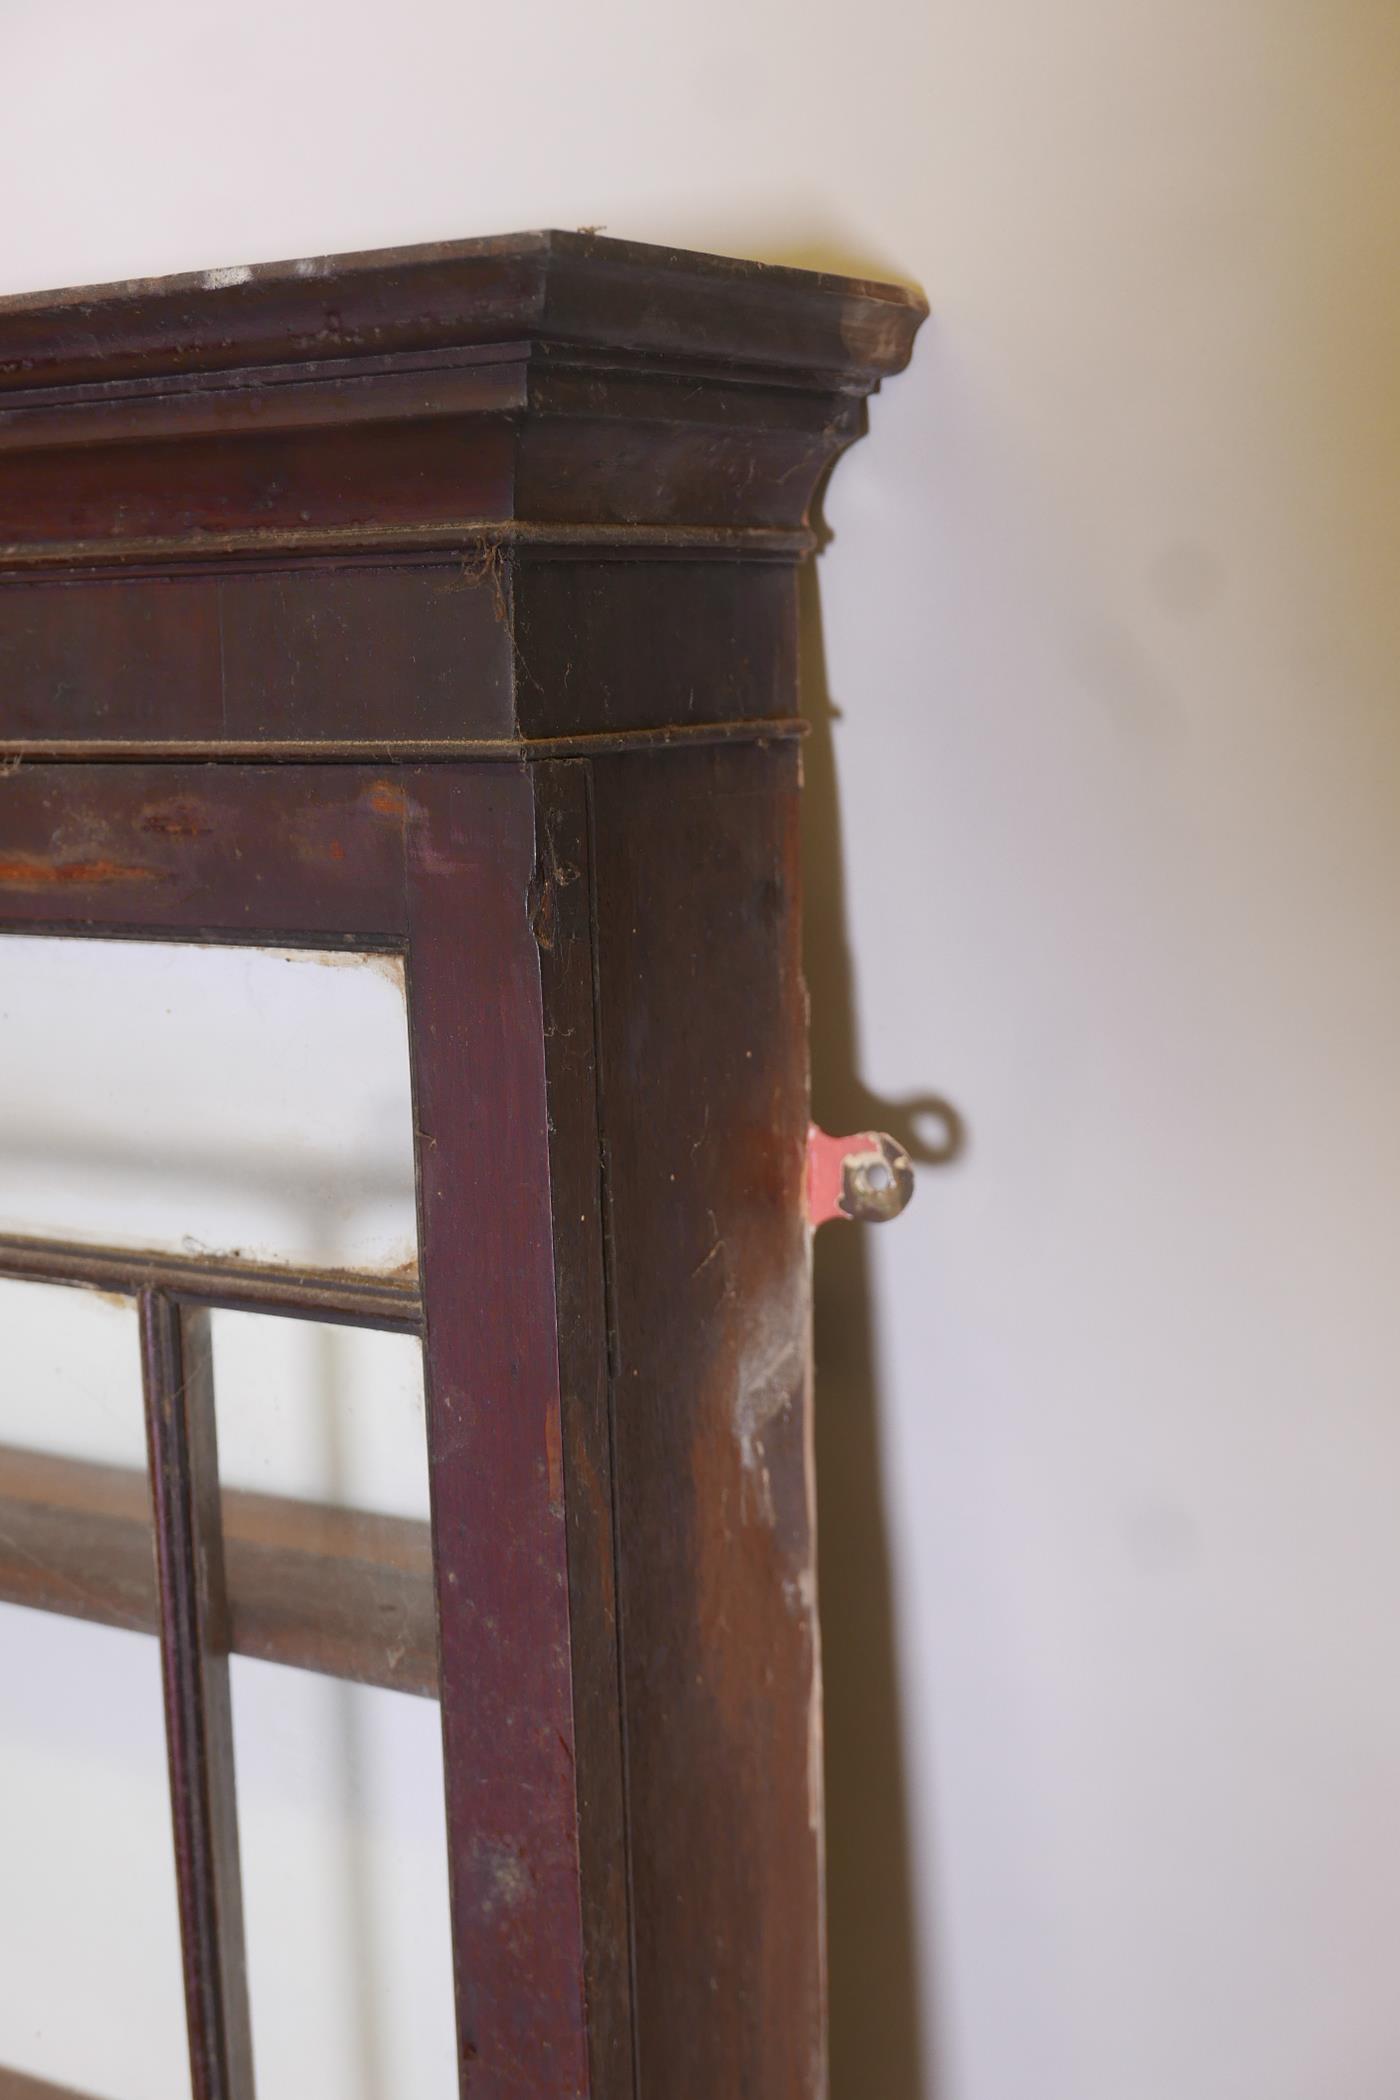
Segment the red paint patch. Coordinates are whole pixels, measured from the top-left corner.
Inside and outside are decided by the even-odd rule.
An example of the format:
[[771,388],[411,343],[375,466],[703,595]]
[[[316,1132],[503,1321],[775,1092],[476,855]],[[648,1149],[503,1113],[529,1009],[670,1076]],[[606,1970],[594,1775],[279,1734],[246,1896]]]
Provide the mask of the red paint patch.
[[828,1135],[814,1124],[809,1127],[807,1150],[807,1192],[809,1221],[813,1226],[849,1216],[842,1206],[844,1168],[847,1151],[864,1140],[849,1137]]
[[899,1215],[909,1202],[914,1186],[913,1170],[907,1152],[886,1134],[873,1131],[833,1137],[812,1124],[808,1129],[806,1193],[809,1222],[814,1228],[834,1220],[879,1222]]

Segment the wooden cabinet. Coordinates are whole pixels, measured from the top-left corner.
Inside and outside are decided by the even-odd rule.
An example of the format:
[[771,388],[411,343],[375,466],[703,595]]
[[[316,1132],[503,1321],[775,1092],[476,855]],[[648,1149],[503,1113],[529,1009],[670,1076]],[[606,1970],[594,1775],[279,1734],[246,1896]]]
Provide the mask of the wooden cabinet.
[[[906,361],[923,307],[901,290],[574,235],[538,234],[0,301],[0,931],[391,955],[405,973],[416,1138],[418,1261],[391,1273],[20,1232],[0,1240],[0,1274],[117,1292],[139,1305],[157,1550],[154,1583],[142,1537],[83,1525],[105,1490],[95,1469],[0,1458],[0,1596],[100,1620],[122,1579],[161,1646],[194,2092],[231,2100],[253,2093],[227,1679],[229,1649],[282,1639],[284,1658],[441,1698],[461,2090],[479,2100],[817,2100],[824,2091],[820,1696],[812,1524],[805,1009],[798,950],[796,566],[812,553],[811,502],[830,461],[862,431],[865,394]],[[423,1336],[433,1549],[421,1569],[285,1511],[290,1592],[218,1495],[208,1309],[229,1306]],[[374,1614],[416,1629],[391,1667]]]

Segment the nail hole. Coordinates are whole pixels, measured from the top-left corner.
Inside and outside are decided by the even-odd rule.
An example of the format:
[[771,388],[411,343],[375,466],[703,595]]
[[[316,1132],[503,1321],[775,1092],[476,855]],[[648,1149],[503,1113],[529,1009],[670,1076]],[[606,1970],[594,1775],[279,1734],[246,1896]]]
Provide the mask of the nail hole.
[[867,1168],[864,1177],[868,1188],[874,1192],[883,1192],[893,1185],[894,1177],[887,1163],[883,1161],[875,1161]]

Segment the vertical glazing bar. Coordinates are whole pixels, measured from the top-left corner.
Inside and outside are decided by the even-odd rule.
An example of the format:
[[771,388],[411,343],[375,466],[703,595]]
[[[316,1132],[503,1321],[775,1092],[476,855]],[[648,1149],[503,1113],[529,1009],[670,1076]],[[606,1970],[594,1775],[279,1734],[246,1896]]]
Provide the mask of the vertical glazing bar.
[[157,1290],[140,1297],[142,1352],[154,1511],[163,1679],[194,2100],[254,2100],[238,1845],[222,1547],[208,1313],[183,1306]]

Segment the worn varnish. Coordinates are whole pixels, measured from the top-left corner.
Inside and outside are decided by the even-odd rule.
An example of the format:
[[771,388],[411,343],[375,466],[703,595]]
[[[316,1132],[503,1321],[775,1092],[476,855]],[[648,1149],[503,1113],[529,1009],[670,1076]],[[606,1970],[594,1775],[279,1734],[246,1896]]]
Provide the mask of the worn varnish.
[[[405,955],[418,1141],[420,1280],[322,1276],[41,1243],[0,1241],[0,1271],[125,1292],[142,1308],[156,1556],[142,1477],[0,1450],[0,1597],[161,1633],[195,2093],[252,2100],[226,1656],[235,1649],[441,1698],[462,2094],[477,2100],[824,2100],[820,1678],[812,1526],[804,993],[798,972],[796,564],[811,552],[814,491],[863,424],[865,395],[907,359],[923,305],[898,289],[557,232],[0,301],[0,929],[390,948]],[[218,1492],[202,1323],[219,1303],[419,1331],[426,1347],[432,1560],[420,1528]],[[45,2090],[0,2071],[0,2093]]]

